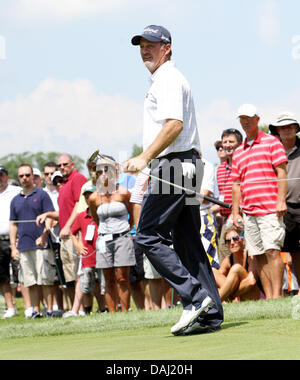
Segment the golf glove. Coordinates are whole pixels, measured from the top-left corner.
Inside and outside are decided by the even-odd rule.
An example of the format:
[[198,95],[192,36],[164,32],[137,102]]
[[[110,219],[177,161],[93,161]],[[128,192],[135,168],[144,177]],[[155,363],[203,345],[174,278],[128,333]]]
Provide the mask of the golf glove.
[[182,165],[183,172],[183,176],[187,177],[189,179],[193,179],[196,173],[196,169],[195,165],[191,163],[187,163],[183,162]]

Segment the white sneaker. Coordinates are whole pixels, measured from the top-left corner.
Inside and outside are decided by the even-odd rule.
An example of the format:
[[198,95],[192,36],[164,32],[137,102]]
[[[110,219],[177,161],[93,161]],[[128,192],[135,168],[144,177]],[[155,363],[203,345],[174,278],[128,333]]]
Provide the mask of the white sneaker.
[[64,318],[77,317],[78,317],[78,314],[74,313],[71,309],[71,311],[65,312],[62,317]]
[[31,307],[29,308],[24,311],[25,317],[26,319],[30,319],[32,316],[33,312],[33,308]]
[[171,328],[171,333],[174,335],[179,335],[183,334],[184,331],[190,327],[191,327],[201,314],[206,313],[214,306],[214,303],[210,297],[206,297],[200,306],[196,307],[194,306],[193,305],[191,310],[183,310],[182,316],[181,317],[178,323]]
[[15,309],[8,309],[3,316],[2,319],[9,319],[16,316],[16,314]]

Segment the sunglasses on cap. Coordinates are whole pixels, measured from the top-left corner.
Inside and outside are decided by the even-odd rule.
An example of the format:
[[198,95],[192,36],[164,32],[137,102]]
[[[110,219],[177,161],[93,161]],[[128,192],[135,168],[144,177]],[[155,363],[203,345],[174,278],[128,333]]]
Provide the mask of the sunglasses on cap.
[[233,133],[232,134],[240,133],[241,132],[236,129],[232,128],[231,129],[223,130],[225,131],[222,133],[227,134]]

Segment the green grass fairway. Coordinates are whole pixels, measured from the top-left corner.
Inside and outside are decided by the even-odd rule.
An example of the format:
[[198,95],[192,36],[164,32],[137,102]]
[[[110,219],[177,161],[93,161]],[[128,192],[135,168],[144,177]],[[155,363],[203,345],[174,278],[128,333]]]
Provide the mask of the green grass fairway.
[[296,303],[291,297],[276,301],[262,301],[237,304],[228,304],[224,306],[225,314],[225,321],[221,330],[212,334],[198,335],[183,337],[173,337],[170,333],[170,328],[180,317],[181,309],[164,310],[147,312],[136,311],[132,312],[89,316],[75,319],[39,320],[34,321],[26,320],[21,316],[8,321],[0,321],[0,343],[1,359],[67,359],[74,360],[85,359],[138,360],[183,360],[214,359],[300,359],[300,327],[299,312],[295,313],[295,308],[300,302]]

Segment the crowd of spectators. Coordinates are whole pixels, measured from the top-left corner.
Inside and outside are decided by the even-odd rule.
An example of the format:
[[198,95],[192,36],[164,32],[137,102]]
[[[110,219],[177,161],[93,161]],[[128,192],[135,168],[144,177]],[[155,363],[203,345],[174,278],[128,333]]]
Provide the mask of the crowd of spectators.
[[[58,317],[76,317],[93,312],[111,312],[131,310],[131,298],[138,309],[155,309],[173,307],[181,303],[176,293],[154,268],[135,243],[135,227],[138,225],[143,197],[147,190],[148,178],[144,173],[136,176],[118,171],[119,167],[112,157],[107,156],[88,161],[89,179],[77,171],[71,155],[64,153],[59,156],[57,162],[47,162],[40,170],[25,163],[18,167],[18,186],[11,181],[7,169],[0,164],[0,290],[5,300],[6,308],[3,318],[13,318],[17,313],[15,299],[18,295],[23,297],[25,318]],[[270,124],[268,134],[259,129],[259,115],[254,105],[243,105],[239,110],[238,116],[245,136],[237,129],[225,129],[215,144],[219,161],[216,168],[204,158],[204,174],[201,193],[232,205],[232,208],[220,207],[207,201],[201,201],[200,212],[202,224],[200,234],[214,274],[222,302],[280,298],[285,294],[300,294],[300,227],[300,140],[297,134],[300,130],[299,123],[294,115],[287,112],[279,115],[274,123]]]

